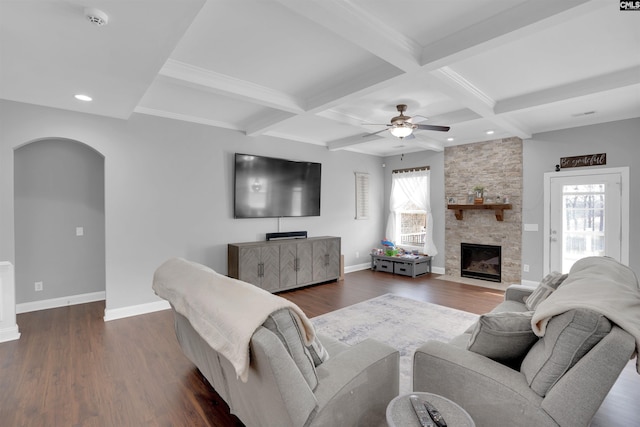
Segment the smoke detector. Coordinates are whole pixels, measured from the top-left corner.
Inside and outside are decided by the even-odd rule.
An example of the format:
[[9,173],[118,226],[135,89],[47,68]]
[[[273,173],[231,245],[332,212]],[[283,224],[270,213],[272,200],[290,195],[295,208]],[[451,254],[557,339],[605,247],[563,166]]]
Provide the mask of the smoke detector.
[[84,12],[85,12],[85,16],[89,22],[97,26],[105,26],[108,22],[108,15],[102,11],[98,9],[92,8],[86,8]]

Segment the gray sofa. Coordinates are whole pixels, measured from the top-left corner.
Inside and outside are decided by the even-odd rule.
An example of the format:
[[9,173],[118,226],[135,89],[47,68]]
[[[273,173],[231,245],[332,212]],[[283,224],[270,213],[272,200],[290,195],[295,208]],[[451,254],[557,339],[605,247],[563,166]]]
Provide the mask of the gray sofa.
[[[180,259],[171,259],[156,270],[153,287],[157,294],[170,302],[174,311],[176,335],[184,354],[191,360],[236,416],[248,427],[259,426],[271,427],[336,426],[384,426],[386,405],[398,394],[399,378],[399,352],[388,345],[369,339],[350,347],[326,336],[317,335],[313,347],[305,342],[294,310],[288,308],[285,300],[253,286],[221,275],[203,266]],[[252,299],[253,306],[280,302],[286,307],[270,313],[261,325],[250,335],[248,371],[244,382],[230,361],[205,340],[207,329],[218,328],[218,324],[202,324],[203,310],[220,311],[233,307],[225,316],[224,322],[240,322],[251,314],[245,306],[247,299]],[[238,301],[232,288],[240,288],[246,300]]]
[[[623,287],[621,298],[638,298],[638,281],[629,269],[607,259],[590,259],[576,264],[568,276],[555,274],[549,281],[559,282],[550,287],[543,282],[537,289],[514,284],[506,290],[504,301],[465,332],[448,343],[429,341],[417,349],[414,355],[413,376],[413,389],[442,395],[461,405],[471,415],[477,426],[587,426],[617,378],[634,353],[636,346],[634,337],[599,312],[598,304],[572,303],[547,320],[544,337],[533,335],[532,325],[537,325],[535,314],[554,305],[554,301],[570,300],[582,283],[595,283],[605,288],[604,292],[614,293],[616,288]],[[598,275],[611,267],[619,276],[609,281]]]

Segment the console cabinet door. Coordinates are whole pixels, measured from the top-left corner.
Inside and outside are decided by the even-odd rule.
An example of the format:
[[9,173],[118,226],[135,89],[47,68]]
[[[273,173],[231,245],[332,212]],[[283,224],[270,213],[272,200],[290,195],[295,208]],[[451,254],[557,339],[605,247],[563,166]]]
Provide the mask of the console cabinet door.
[[316,281],[331,280],[339,277],[340,271],[340,240],[337,238],[332,238],[313,242],[313,280]]
[[312,245],[307,242],[298,243],[282,244],[280,247],[280,288],[284,289],[312,282]]
[[240,280],[253,284],[269,291],[276,291],[279,287],[279,247],[275,245],[267,245],[263,246],[259,246],[243,247],[239,249],[238,265],[239,263],[238,274]]
[[310,283],[313,281],[313,277],[312,273],[313,269],[312,246],[311,242],[305,242],[297,244],[297,255],[298,259],[297,272],[297,283],[298,285]]

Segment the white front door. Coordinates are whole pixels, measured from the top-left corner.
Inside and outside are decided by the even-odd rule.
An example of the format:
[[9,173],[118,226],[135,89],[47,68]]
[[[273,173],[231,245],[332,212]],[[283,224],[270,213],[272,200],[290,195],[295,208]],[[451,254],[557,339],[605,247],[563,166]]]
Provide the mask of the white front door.
[[628,224],[629,220],[628,185],[628,168],[614,168],[585,171],[558,172],[545,174],[545,275],[552,271],[567,273],[576,260],[589,256],[609,256],[625,264],[628,264]]

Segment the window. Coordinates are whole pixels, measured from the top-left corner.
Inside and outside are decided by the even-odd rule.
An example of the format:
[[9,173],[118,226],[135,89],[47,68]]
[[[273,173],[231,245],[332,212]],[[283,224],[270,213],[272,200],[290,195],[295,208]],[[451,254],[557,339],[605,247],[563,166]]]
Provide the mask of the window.
[[399,239],[396,243],[402,246],[412,246],[421,249],[425,242],[427,222],[427,213],[411,202],[405,209],[401,209],[397,211],[396,220],[396,230],[400,230],[398,232]]
[[387,239],[392,241],[397,245],[409,249],[417,249],[421,252],[432,256],[436,255],[437,251],[432,239],[433,230],[429,196],[430,174],[428,166],[421,168],[393,171],[392,178],[389,219],[387,223]]

